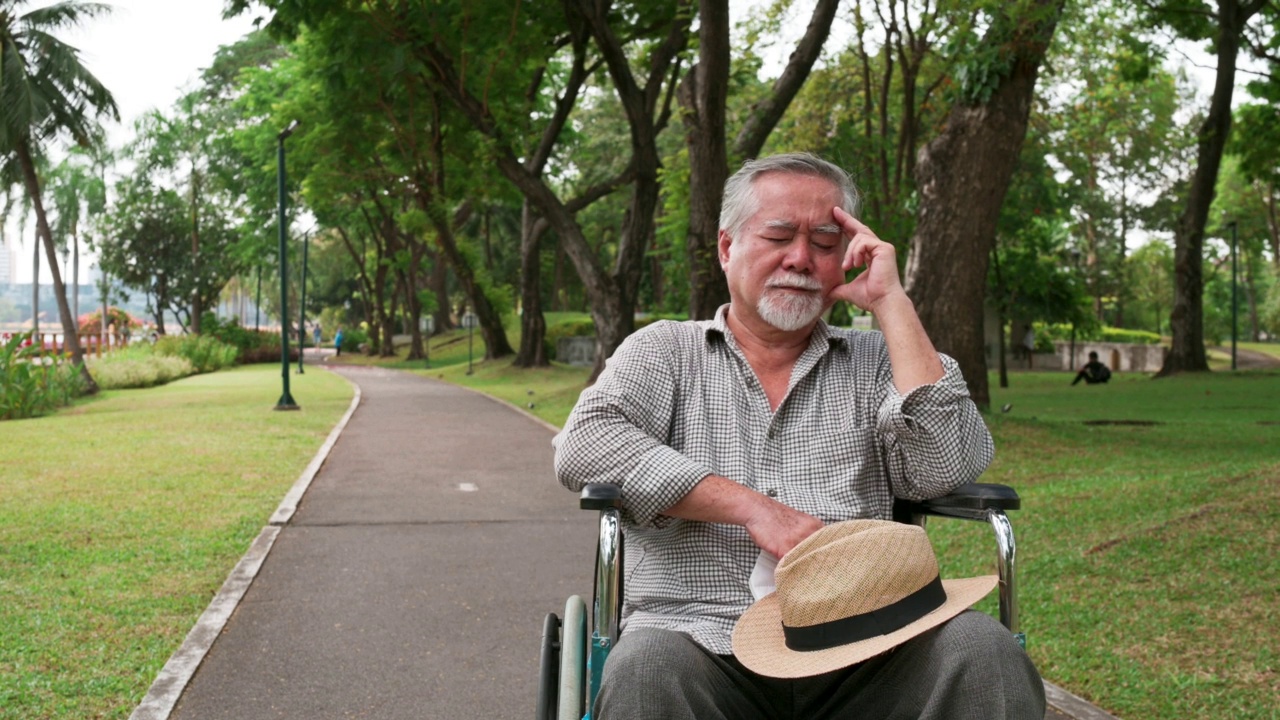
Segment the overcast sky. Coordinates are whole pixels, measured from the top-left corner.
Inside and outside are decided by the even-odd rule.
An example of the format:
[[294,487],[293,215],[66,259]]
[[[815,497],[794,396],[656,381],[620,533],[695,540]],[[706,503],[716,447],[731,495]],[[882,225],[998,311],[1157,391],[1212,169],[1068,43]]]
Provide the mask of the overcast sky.
[[[219,46],[233,43],[252,30],[252,16],[247,15],[228,20],[222,20],[224,0],[105,0],[114,10],[109,15],[90,20],[78,29],[59,36],[81,52],[81,61],[114,95],[120,111],[121,122],[106,125],[110,145],[118,147],[131,137],[133,121],[151,108],[167,108],[198,81],[200,70],[208,66]],[[27,283],[31,278],[32,239],[27,237],[18,245],[16,282]],[[53,282],[47,272],[42,254],[41,283]],[[48,3],[36,2],[25,5],[27,9]],[[25,235],[34,236],[33,228],[29,227]]]

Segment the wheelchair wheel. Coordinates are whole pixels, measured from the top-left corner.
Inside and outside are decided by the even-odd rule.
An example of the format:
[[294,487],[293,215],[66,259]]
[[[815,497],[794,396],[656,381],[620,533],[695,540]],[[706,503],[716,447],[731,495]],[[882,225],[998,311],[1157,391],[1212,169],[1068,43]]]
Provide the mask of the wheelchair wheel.
[[557,720],[557,692],[559,684],[560,656],[560,619],[553,613],[549,613],[545,619],[541,645],[540,670],[537,703],[537,720]]
[[586,634],[587,624],[585,601],[579,596],[575,595],[568,599],[563,620],[560,647],[560,666],[558,690],[558,707],[557,720],[582,720],[584,713],[585,681],[587,640]]

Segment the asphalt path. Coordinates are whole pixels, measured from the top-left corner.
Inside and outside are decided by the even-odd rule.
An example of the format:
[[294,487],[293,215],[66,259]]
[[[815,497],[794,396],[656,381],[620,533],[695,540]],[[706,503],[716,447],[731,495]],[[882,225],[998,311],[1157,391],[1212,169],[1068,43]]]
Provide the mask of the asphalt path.
[[[551,428],[511,407],[446,383],[384,369],[329,365],[361,388],[362,399],[290,520],[282,526],[259,571],[167,717],[183,720],[376,718],[393,719],[527,718],[533,715],[542,620],[548,612],[561,612],[566,596],[576,593],[589,598],[595,536],[595,514],[576,509],[576,498],[556,484],[552,471]],[[1068,716],[1050,708],[1045,720],[1110,717],[1068,695],[1059,705],[1073,710]]]
[[380,369],[336,366],[334,370],[361,386],[363,398],[290,522],[283,527],[259,573],[181,697],[171,717],[194,720],[262,718],[518,718],[533,715],[542,620],[548,611],[560,612],[567,595],[589,593],[595,530],[593,514],[576,509],[576,497],[556,484],[552,470],[551,429],[487,397],[437,381]]

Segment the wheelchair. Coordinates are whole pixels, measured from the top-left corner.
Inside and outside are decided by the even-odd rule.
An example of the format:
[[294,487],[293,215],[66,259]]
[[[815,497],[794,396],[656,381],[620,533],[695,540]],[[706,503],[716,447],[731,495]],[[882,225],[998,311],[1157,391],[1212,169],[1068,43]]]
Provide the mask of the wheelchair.
[[[548,613],[543,624],[536,720],[588,720],[599,688],[604,664],[619,635],[623,594],[622,580],[623,542],[620,489],[613,484],[586,485],[580,496],[580,509],[599,511],[599,535],[590,614],[586,602],[578,595],[569,597],[562,616]],[[1020,508],[1020,498],[1011,487],[995,484],[973,483],[961,486],[945,496],[921,502],[895,499],[892,520],[924,526],[929,516],[957,518],[989,523],[996,538],[999,606],[999,619],[1025,649],[1025,635],[1020,631],[1016,589],[1016,547],[1012,526],[1006,513]]]

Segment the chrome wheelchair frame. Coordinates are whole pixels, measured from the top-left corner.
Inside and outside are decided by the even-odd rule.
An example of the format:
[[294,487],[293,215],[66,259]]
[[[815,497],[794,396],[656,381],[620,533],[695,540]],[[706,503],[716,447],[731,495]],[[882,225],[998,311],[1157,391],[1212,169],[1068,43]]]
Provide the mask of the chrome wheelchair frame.
[[[546,616],[542,634],[537,720],[589,720],[600,685],[603,666],[620,633],[622,593],[623,534],[621,520],[621,492],[614,484],[587,485],[580,494],[580,509],[599,511],[599,536],[590,615],[584,600],[576,595],[568,598],[563,619],[552,612]],[[988,523],[995,533],[997,548],[997,571],[999,579],[999,620],[1025,648],[1025,635],[1020,631],[1016,574],[1016,546],[1013,529],[1005,512],[1020,509],[1020,498],[1013,489],[1005,485],[972,483],[959,487],[946,496],[919,502],[895,499],[893,520],[924,527],[929,516],[957,518]]]

